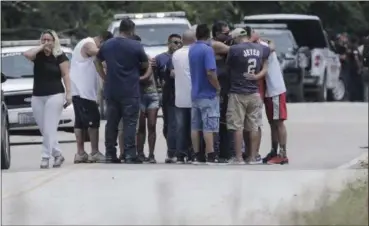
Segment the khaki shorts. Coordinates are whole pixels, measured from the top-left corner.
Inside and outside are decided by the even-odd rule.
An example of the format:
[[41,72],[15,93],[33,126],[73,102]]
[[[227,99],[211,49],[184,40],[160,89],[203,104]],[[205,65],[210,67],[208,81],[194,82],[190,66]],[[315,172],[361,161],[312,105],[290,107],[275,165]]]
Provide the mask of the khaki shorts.
[[228,106],[226,115],[227,121],[227,128],[230,130],[240,130],[244,129],[247,131],[258,131],[258,128],[262,126],[262,115],[263,103],[259,93],[251,94],[239,94],[231,93],[229,95]]

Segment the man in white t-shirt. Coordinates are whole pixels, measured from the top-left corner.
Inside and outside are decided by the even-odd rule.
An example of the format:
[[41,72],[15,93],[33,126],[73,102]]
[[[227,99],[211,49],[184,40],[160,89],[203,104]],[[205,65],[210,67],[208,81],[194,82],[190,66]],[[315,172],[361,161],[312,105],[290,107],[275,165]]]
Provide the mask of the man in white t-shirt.
[[188,51],[189,53],[189,46],[196,41],[195,34],[194,30],[188,30],[183,33],[182,39],[183,43],[183,47],[175,52],[172,57],[172,74],[175,78],[175,100],[176,112],[177,134],[176,151],[177,163],[185,163],[185,158],[189,159],[190,155],[189,151],[191,146],[191,108],[192,104],[191,95],[191,78],[190,73]]
[[[284,164],[288,163],[288,160],[286,152],[286,143],[287,135],[286,128],[284,122],[287,118],[286,92],[286,88],[284,80],[282,71],[275,51],[273,47],[271,47],[272,51],[268,59],[268,73],[265,78],[264,82],[261,82],[265,84],[265,95],[264,99],[265,109],[268,120],[270,124],[271,132],[272,150],[263,160],[264,163],[273,164]],[[259,39],[259,43],[268,47],[268,43]],[[278,145],[279,147],[279,154],[278,151]]]
[[[77,152],[75,156],[74,163],[99,162],[105,161],[105,157],[99,150],[99,137],[100,115],[97,102],[98,100],[99,78],[94,62],[96,56],[102,43],[114,36],[108,31],[103,31],[99,36],[93,37],[88,37],[82,40],[75,46],[70,63],[70,75],[72,99],[75,115],[75,122],[74,129],[77,145]],[[85,133],[87,130],[91,143],[91,152],[88,156],[84,149]]]

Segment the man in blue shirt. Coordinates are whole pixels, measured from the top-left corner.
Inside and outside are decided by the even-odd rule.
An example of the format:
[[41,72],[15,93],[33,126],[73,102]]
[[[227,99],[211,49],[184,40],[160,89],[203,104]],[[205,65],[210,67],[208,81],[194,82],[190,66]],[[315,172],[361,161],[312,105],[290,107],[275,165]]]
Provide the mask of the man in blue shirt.
[[[116,163],[121,161],[117,158],[116,147],[116,143],[118,132],[118,125],[120,120],[123,119],[124,143],[124,147],[125,163],[143,163],[137,156],[136,149],[136,137],[137,123],[139,115],[140,93],[140,88],[139,84],[140,78],[140,69],[144,69],[148,67],[148,59],[142,45],[137,41],[129,38],[134,34],[135,25],[132,20],[126,18],[121,21],[119,29],[120,35],[107,41],[100,49],[96,61],[96,66],[100,75],[105,82],[104,92],[107,102],[107,121],[105,131],[106,161],[109,163]],[[107,67],[107,74],[105,74],[102,65],[105,60]]]
[[214,151],[214,133],[219,132],[219,118],[220,114],[219,109],[219,103],[218,94],[220,90],[220,86],[217,77],[215,56],[213,48],[208,40],[210,37],[210,31],[206,24],[197,25],[196,34],[197,42],[192,45],[189,50],[189,59],[191,79],[192,88],[191,92],[192,100],[192,110],[191,115],[192,119],[191,128],[191,136],[193,147],[195,154],[193,161],[194,164],[198,164],[200,157],[200,131],[203,132],[206,148],[205,149],[207,156],[207,162],[211,164],[216,161],[216,155]]

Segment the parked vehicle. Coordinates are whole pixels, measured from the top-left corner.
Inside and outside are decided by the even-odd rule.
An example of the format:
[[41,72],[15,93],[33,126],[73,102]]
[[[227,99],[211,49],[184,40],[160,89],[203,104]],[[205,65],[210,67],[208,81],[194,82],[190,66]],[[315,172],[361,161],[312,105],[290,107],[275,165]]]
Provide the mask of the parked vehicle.
[[[31,105],[31,101],[33,85],[33,63],[24,57],[22,53],[30,49],[39,45],[39,40],[21,40],[19,41],[2,41],[1,44],[1,59],[2,71],[5,75],[7,79],[2,85],[5,102],[9,110],[9,119],[10,131],[12,134],[23,135],[35,135],[39,134],[39,131],[33,116]],[[58,129],[67,132],[74,132],[74,110],[72,104],[62,111]],[[72,49],[68,47],[62,46],[62,50],[66,53],[67,57],[71,59],[72,53]],[[62,45],[70,45],[70,39],[61,39],[60,41]]]
[[341,78],[341,65],[339,60],[339,56],[335,54],[328,40],[319,17],[309,15],[287,14],[268,14],[264,15],[260,15],[246,16],[243,22],[246,24],[287,24],[287,29],[291,31],[299,49],[297,51],[299,56],[305,56],[307,60],[307,64],[305,65],[301,62],[300,67],[304,67],[304,76],[302,82],[304,98],[305,97],[310,94],[314,101],[325,101],[329,100],[340,101],[345,100],[346,94],[346,90],[344,82]]
[[[9,125],[8,110],[4,100],[3,90],[1,90],[1,169],[10,169],[11,159],[10,136],[9,133]],[[3,83],[6,81],[6,77],[2,72],[1,74],[1,83]]]
[[297,52],[299,48],[295,39],[291,31],[287,29],[287,24],[235,24],[234,27],[239,27],[244,28],[245,26],[249,26],[259,34],[263,40],[270,40],[275,44],[276,50],[275,49],[279,62],[280,62],[287,90],[288,101],[295,101],[300,102],[304,101],[303,79],[305,75],[304,64],[306,64],[307,58]]

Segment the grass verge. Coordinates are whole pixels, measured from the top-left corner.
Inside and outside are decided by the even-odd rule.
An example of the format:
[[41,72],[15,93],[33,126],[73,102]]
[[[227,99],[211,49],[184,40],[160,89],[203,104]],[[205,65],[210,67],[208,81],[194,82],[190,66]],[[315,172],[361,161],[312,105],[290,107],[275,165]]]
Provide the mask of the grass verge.
[[[281,220],[285,223],[296,225],[368,225],[368,177],[347,184],[344,189],[337,194],[337,193],[326,191],[313,210],[300,212],[293,212],[288,215],[287,219]],[[368,168],[368,161],[365,161],[360,164],[362,168]]]

